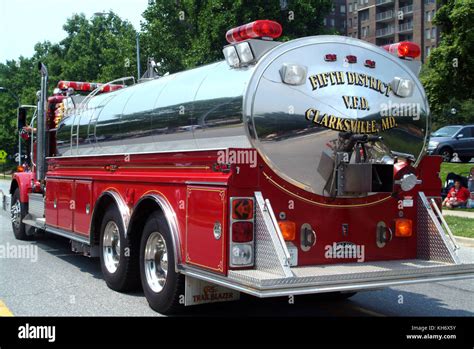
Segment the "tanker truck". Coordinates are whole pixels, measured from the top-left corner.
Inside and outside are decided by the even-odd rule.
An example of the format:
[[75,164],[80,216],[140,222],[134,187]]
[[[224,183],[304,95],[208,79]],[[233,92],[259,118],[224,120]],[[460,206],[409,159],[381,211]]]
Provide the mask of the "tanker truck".
[[72,251],[99,258],[105,282],[111,289],[123,292],[141,287],[151,308],[165,314],[181,311],[187,305],[237,300],[242,293],[258,297],[271,297],[326,293],[345,299],[360,291],[425,282],[446,281],[474,277],[474,264],[463,263],[458,254],[460,248],[440,213],[440,157],[425,154],[431,122],[427,97],[418,79],[420,47],[411,42],[396,43],[382,48],[354,38],[338,36],[311,36],[280,43],[281,25],[270,20],[259,20],[227,31],[228,45],[223,48],[224,60],[186,71],[134,81],[126,78],[105,84],[60,80],[52,96],[47,97],[47,68],[41,64],[42,79],[33,144],[33,170],[14,173],[9,193],[0,197],[3,209],[11,212],[12,226],[16,239],[29,240],[40,230],[70,239]]

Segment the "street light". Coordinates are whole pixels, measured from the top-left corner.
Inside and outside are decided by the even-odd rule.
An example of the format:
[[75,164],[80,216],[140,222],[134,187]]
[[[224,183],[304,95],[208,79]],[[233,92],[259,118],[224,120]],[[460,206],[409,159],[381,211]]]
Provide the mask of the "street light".
[[[21,104],[20,103],[19,97],[13,92],[8,89],[9,88],[4,87],[0,87],[0,93],[7,93],[12,97],[14,98],[17,104],[17,115]],[[18,135],[18,165],[22,166],[21,165],[21,137],[19,133]],[[17,124],[18,122],[18,117],[17,119]],[[18,123],[17,126],[18,128]]]
[[[139,32],[136,32],[136,38],[135,36],[136,42],[136,46],[137,66],[137,82],[141,77],[141,73],[140,54],[140,44],[139,40],[140,36]],[[99,17],[104,17],[111,14],[111,12],[96,12],[92,15]]]

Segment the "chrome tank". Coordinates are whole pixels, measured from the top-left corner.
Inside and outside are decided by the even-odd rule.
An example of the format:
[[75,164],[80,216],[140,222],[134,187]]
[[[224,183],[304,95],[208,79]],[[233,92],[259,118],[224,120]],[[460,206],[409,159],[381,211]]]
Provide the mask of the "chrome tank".
[[[94,97],[83,111],[77,111],[63,120],[58,129],[58,150],[64,156],[118,154],[216,149],[231,147],[256,148],[271,168],[288,181],[308,191],[321,195],[327,195],[324,190],[326,182],[318,169],[324,153],[336,144],[340,131],[335,124],[314,123],[311,116],[306,117],[309,108],[348,122],[358,120],[380,128],[387,115],[383,113],[387,108],[397,104],[416,105],[418,110],[417,116],[397,116],[392,119],[397,123],[375,133],[384,139],[368,145],[371,163],[389,163],[398,152],[413,157],[416,165],[423,155],[428,133],[429,111],[426,96],[418,79],[400,59],[369,43],[351,38],[339,36],[317,36],[299,39],[283,43],[267,52],[256,65],[244,68],[232,69],[224,61],[132,86],[122,90]],[[353,73],[365,74],[387,85],[396,77],[414,81],[413,96],[402,98],[392,92],[383,93],[367,87],[346,82],[314,89],[309,78],[323,72],[338,72]],[[279,72],[284,63],[295,63],[307,67],[308,72],[305,84],[296,86],[283,83]],[[369,110],[346,108],[343,96],[363,97],[368,102]],[[324,59],[325,54],[337,54],[337,61],[327,63]],[[343,59],[348,55],[357,56],[357,63],[349,64]],[[376,61],[375,69],[363,66],[366,59]]]

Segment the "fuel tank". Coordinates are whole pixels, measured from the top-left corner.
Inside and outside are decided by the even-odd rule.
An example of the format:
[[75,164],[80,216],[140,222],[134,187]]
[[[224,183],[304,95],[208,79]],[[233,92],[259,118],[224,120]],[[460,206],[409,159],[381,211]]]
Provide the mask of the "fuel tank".
[[[229,148],[255,148],[270,167],[287,181],[315,194],[324,195],[328,179],[323,170],[327,158],[332,158],[345,139],[351,135],[380,136],[377,140],[367,143],[365,160],[369,163],[392,163],[395,156],[411,157],[415,167],[423,155],[429,131],[429,110],[424,90],[414,73],[398,58],[380,48],[366,42],[342,36],[315,36],[289,41],[272,48],[255,64],[239,68],[232,68],[224,61],[181,72],[94,97],[83,107],[69,110],[57,129],[58,156],[81,156],[205,150]],[[282,67],[289,64],[301,66],[306,75],[303,83],[297,85],[285,83],[282,78]],[[397,87],[402,80],[411,90],[402,96]]]

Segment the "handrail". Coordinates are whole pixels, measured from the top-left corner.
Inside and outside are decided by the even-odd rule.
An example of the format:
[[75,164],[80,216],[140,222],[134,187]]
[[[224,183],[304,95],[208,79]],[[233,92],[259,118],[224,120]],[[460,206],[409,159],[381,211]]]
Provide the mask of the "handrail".
[[455,250],[457,250],[460,248],[456,241],[456,240],[452,232],[442,214],[439,208],[436,203],[436,202],[432,197],[431,199],[431,204],[434,209],[447,232],[454,246]]
[[287,261],[291,261],[291,256],[284,240],[279,226],[275,216],[271,205],[269,199],[265,199],[265,205],[267,206],[270,216],[278,237],[281,245],[285,254]]
[[98,94],[101,90],[105,88],[106,86],[114,84],[117,82],[122,82],[123,85],[126,81],[133,80],[133,84],[135,84],[135,77],[131,76],[127,76],[129,77],[124,77],[117,79],[111,81],[99,86],[88,94],[84,100],[81,103],[77,109],[81,109],[85,107],[94,96]]

